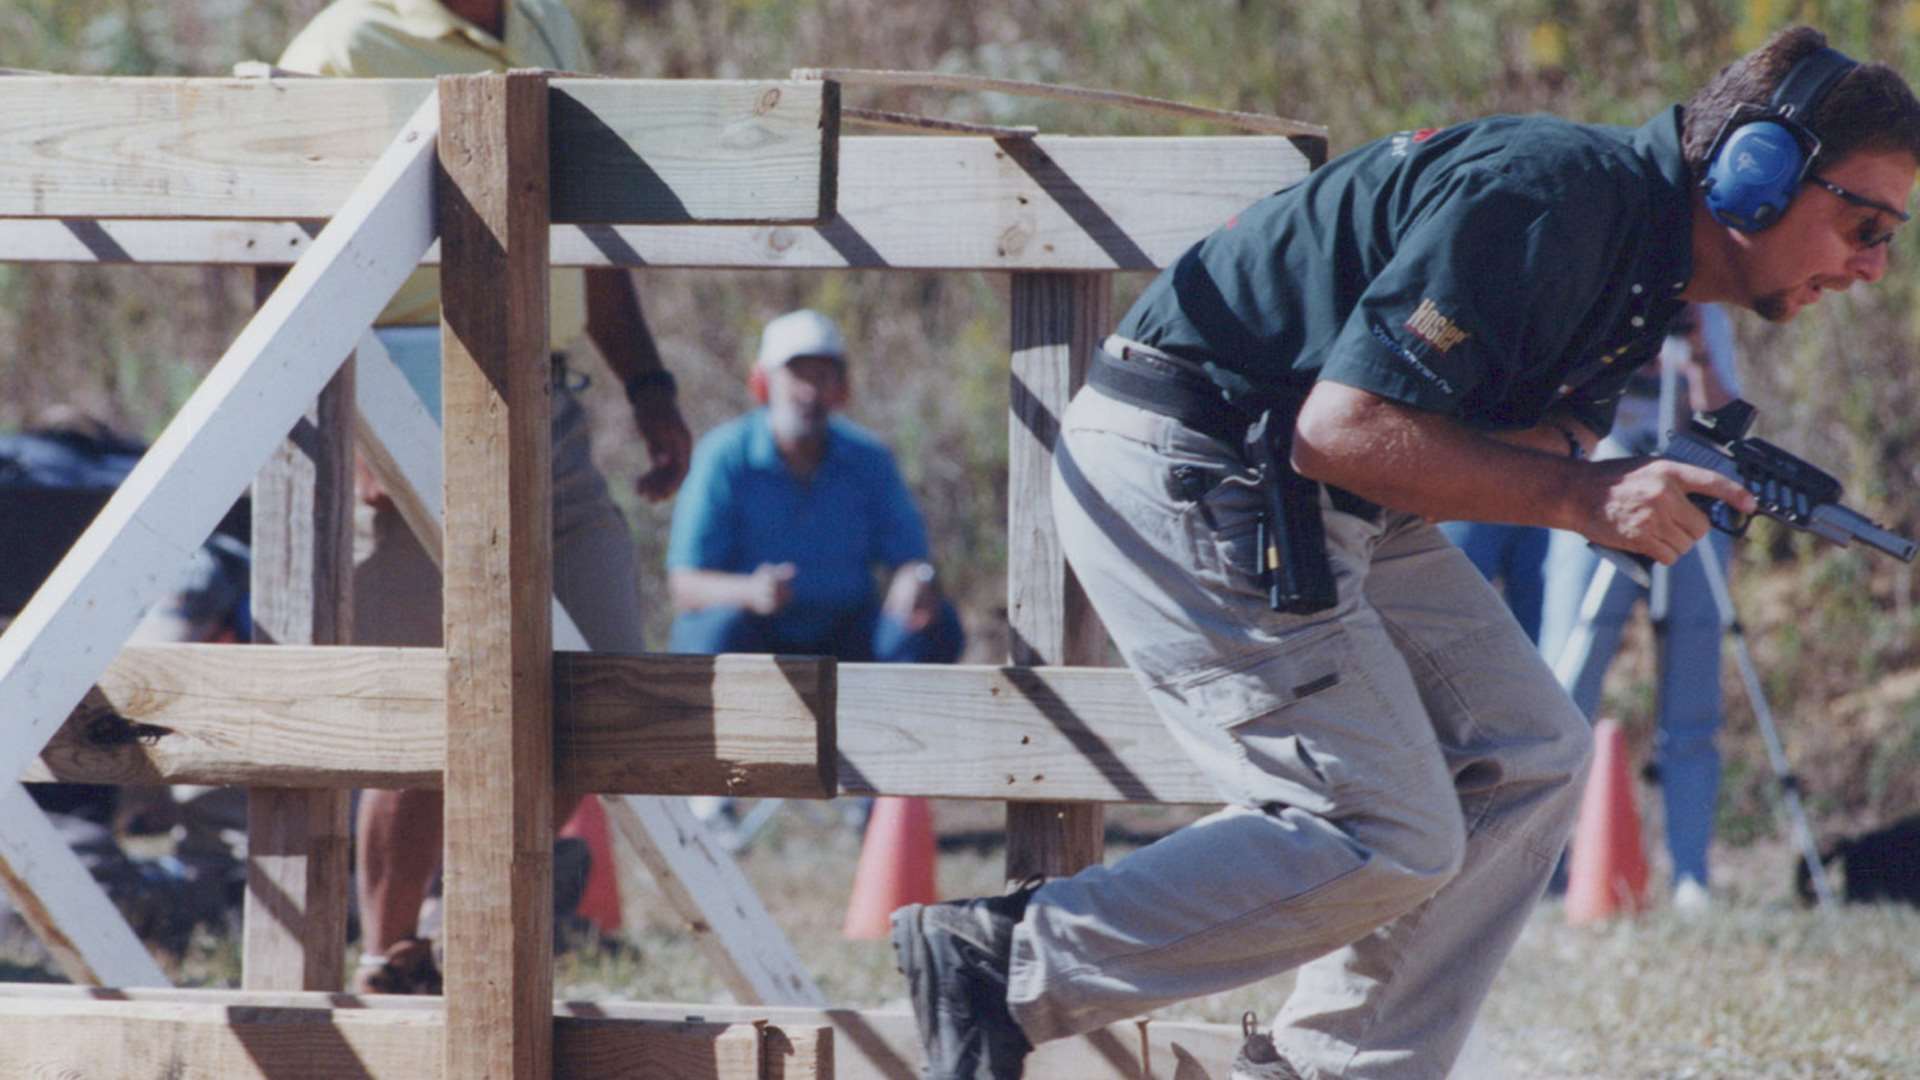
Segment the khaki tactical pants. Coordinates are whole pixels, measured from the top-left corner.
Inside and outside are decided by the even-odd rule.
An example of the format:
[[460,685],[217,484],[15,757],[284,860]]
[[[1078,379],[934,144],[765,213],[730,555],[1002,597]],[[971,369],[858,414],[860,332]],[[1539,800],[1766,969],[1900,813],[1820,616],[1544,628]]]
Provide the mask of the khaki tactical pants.
[[1253,574],[1255,520],[1263,505],[1252,474],[1232,449],[1171,419],[1084,389],[1068,408],[1057,450],[1053,497],[1062,546],[1090,599],[1177,743],[1216,785],[1227,807],[1119,861],[1045,884],[1015,934],[1009,999],[1016,1019],[1034,1042],[1080,1033],[1178,1000],[1231,989],[1299,966],[1296,990],[1274,1025],[1277,1046],[1308,1077],[1445,1077],[1490,984],[1542,891],[1569,829],[1589,751],[1588,726],[1490,586],[1437,530],[1412,516],[1383,510],[1375,522],[1322,504],[1340,604],[1310,617],[1272,613]]

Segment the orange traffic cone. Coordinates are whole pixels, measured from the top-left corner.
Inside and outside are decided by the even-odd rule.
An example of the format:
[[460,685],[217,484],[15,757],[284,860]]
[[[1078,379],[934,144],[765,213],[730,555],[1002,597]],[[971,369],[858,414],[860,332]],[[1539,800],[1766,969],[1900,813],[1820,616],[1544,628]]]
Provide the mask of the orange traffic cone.
[[611,935],[622,927],[622,915],[615,864],[609,841],[608,823],[600,800],[596,795],[584,797],[560,833],[564,837],[576,837],[586,841],[591,857],[588,879],[576,912],[596,926],[601,935]]
[[1617,721],[1602,719],[1594,726],[1595,756],[1581,805],[1572,845],[1565,908],[1568,924],[1582,925],[1623,913],[1636,913],[1647,908],[1648,867],[1642,844],[1640,820],[1629,775],[1625,737]]
[[874,800],[842,934],[850,940],[884,939],[889,934],[889,916],[899,907],[914,903],[931,903],[937,899],[934,859],[935,848],[930,805],[925,798],[881,797]]

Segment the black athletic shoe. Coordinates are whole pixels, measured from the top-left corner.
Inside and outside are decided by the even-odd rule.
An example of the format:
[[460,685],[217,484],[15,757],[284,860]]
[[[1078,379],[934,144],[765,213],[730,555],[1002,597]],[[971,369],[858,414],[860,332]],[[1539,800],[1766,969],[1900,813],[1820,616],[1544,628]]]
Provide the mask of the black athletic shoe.
[[1244,1041],[1230,1068],[1228,1080],[1302,1080],[1299,1073],[1280,1055],[1270,1035],[1259,1027],[1256,1014],[1249,1011],[1243,1014],[1242,1022]]
[[1031,1045],[1007,1009],[1011,936],[1039,882],[1035,879],[1009,895],[903,907],[891,916],[891,939],[899,971],[906,977],[924,1056],[922,1080],[1019,1080]]

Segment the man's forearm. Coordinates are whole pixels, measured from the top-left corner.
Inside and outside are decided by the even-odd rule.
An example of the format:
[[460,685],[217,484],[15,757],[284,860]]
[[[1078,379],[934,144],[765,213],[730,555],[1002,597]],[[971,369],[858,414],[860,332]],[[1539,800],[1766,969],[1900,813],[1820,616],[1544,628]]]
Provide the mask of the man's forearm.
[[684,612],[713,607],[747,607],[752,599],[753,575],[694,569],[677,569],[669,572],[668,579],[669,596],[675,610]]
[[1569,435],[1587,447],[1593,435],[1568,415],[1526,430],[1493,436],[1470,429],[1447,417],[1403,406],[1364,391],[1324,382],[1316,387],[1302,411],[1293,444],[1293,465],[1302,475],[1346,489],[1376,503],[1433,520],[1470,520],[1578,529],[1577,501],[1570,496],[1585,480],[1585,466],[1570,456]]
[[636,376],[663,369],[663,363],[641,308],[628,271],[622,269],[593,268],[585,270],[585,285],[588,314],[588,334],[613,373],[623,384]]
[[1515,431],[1491,432],[1481,433],[1484,437],[1562,457],[1590,458],[1601,438],[1568,410],[1553,410],[1539,423],[1532,427]]

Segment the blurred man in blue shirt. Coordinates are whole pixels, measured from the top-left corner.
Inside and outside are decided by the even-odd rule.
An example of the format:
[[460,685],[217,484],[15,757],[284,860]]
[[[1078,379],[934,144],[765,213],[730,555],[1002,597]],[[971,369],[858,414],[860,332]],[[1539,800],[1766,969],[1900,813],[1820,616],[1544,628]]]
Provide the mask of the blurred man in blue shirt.
[[[965,643],[957,615],[937,587],[922,521],[889,450],[870,433],[835,413],[849,398],[845,341],[833,321],[817,311],[798,310],[775,319],[765,327],[750,384],[764,407],[730,421],[701,438],[675,509],[668,555],[669,589],[677,613],[669,648],[682,653],[773,652],[830,655],[848,661],[953,662]],[[886,573],[886,587],[877,587],[876,568]]]

